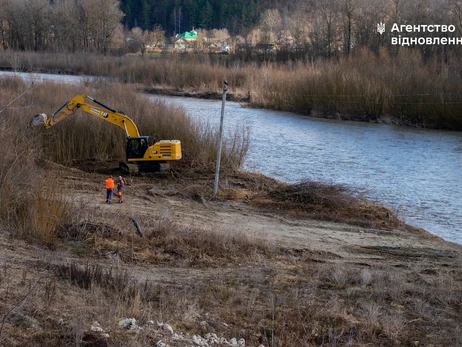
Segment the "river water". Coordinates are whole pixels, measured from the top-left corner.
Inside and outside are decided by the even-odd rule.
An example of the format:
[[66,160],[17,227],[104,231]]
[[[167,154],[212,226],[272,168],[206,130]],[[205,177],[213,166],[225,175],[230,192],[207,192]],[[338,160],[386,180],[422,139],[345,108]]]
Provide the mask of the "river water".
[[[258,172],[288,182],[310,180],[340,184],[365,192],[369,198],[392,208],[409,224],[421,227],[446,240],[462,244],[462,133],[408,128],[389,125],[316,119],[291,113],[242,107],[239,103],[226,102],[224,131],[235,129],[242,125],[250,128],[250,146],[244,166],[245,170]],[[221,101],[184,98],[161,97],[167,102],[182,106],[194,118],[218,127],[221,113]],[[14,74],[28,80],[76,83],[82,81],[82,77],[44,74]],[[13,74],[0,71],[0,76]]]
[[[226,102],[224,130],[232,130],[241,125],[249,127],[251,136],[249,151],[243,169],[258,172],[288,182],[297,182],[303,180],[312,180],[345,185],[363,192],[371,199],[395,209],[401,218],[410,224],[421,227],[449,241],[462,244],[462,133],[409,128],[390,125],[316,119],[291,113],[242,107],[239,103]],[[183,106],[192,117],[218,127],[221,113],[221,101],[165,97],[167,102]]]

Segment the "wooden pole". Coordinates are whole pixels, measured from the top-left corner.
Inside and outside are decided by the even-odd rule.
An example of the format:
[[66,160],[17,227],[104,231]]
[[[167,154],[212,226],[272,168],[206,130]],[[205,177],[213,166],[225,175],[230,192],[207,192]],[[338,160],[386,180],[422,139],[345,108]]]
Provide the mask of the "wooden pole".
[[218,191],[219,177],[220,164],[221,158],[222,145],[223,131],[224,113],[226,97],[228,82],[227,84],[227,80],[224,80],[223,87],[222,105],[221,112],[220,126],[218,144],[217,158],[216,165],[215,181],[214,188],[214,195],[216,195]]

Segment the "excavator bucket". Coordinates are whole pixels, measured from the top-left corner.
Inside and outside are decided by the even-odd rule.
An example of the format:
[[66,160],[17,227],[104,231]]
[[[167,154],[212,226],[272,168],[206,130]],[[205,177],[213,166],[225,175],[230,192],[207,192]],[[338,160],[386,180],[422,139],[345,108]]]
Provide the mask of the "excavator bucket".
[[32,127],[37,126],[41,126],[45,125],[48,118],[46,114],[42,113],[35,115],[31,120],[29,125]]

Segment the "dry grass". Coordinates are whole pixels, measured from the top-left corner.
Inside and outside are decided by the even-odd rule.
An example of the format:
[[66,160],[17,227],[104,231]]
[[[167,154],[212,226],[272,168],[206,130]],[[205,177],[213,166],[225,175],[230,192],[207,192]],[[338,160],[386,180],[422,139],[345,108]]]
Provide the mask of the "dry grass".
[[252,106],[291,111],[308,115],[340,119],[387,122],[433,128],[462,129],[460,95],[460,76],[453,73],[461,63],[458,56],[450,56],[451,65],[441,62],[438,56],[424,59],[417,50],[402,48],[392,55],[384,49],[377,54],[360,49],[350,56],[328,61],[320,60],[312,64],[296,63],[285,65],[266,63],[259,66],[237,61],[226,66],[212,61],[205,55],[174,55],[153,57],[145,56],[117,57],[82,55],[48,54],[27,52],[4,52],[0,58],[0,66],[10,67],[19,71],[71,72],[81,74],[112,77],[123,83],[137,83],[145,86],[178,90],[199,94],[220,92],[223,80],[227,79],[229,83],[229,92],[243,99],[250,97]]
[[272,257],[272,248],[270,244],[259,237],[242,233],[237,231],[231,234],[224,233],[218,230],[212,230],[206,227],[200,228],[194,228],[175,221],[168,217],[161,217],[154,219],[144,219],[141,223],[141,235],[136,235],[137,231],[132,221],[127,218],[119,218],[115,220],[109,220],[106,224],[92,222],[89,212],[82,216],[78,223],[70,223],[62,226],[59,234],[61,240],[76,254],[80,256],[106,256],[112,259],[119,259],[125,262],[134,263],[169,264],[188,264],[192,266],[216,266],[221,264],[254,261],[258,261]]
[[271,255],[269,251],[270,247],[264,240],[239,232],[228,234],[218,231],[193,228],[176,223],[169,219],[165,219],[152,222],[148,224],[147,229],[146,236],[148,243],[153,249],[163,253],[163,257],[176,259],[187,260],[194,264],[199,264],[206,265],[210,262],[222,261],[227,263],[263,259]]
[[394,214],[393,211],[383,206],[368,201],[350,189],[340,185],[330,185],[318,182],[312,182],[308,181],[297,184],[281,184],[267,191],[257,194],[251,198],[252,204],[292,215],[307,216],[311,218],[346,223],[368,227],[379,227],[392,228],[403,224]]
[[[16,288],[16,292],[9,292],[0,303],[0,316],[33,285],[37,284],[27,301],[10,315],[2,337],[4,342],[21,341],[28,344],[48,342],[66,346],[74,345],[89,329],[91,322],[98,321],[105,330],[110,332],[110,342],[136,346],[148,345],[153,339],[169,342],[169,336],[148,326],[147,321],[169,322],[175,332],[202,334],[213,332],[222,337],[244,337],[248,346],[256,346],[261,343],[266,346],[387,346],[412,345],[417,341],[445,346],[456,346],[461,336],[457,326],[460,322],[461,296],[461,273],[453,274],[448,272],[430,276],[418,271],[418,266],[411,266],[398,277],[391,274],[397,270],[386,265],[375,265],[367,268],[350,264],[322,264],[310,262],[295,262],[279,254],[277,262],[254,264],[250,273],[241,273],[238,268],[226,266],[222,275],[205,279],[191,278],[192,283],[164,283],[111,267],[72,263],[53,265],[38,263],[36,270],[24,272],[22,276],[13,276],[12,268],[2,268],[0,291],[4,295],[8,285]],[[134,317],[144,329],[136,334],[130,334],[117,327],[117,322],[126,317]],[[452,282],[451,288],[445,289],[437,282],[446,284]],[[64,324],[57,328],[56,321],[64,317]],[[364,270],[371,272],[364,283]],[[31,334],[33,323],[40,327]],[[189,345],[177,341],[176,347]],[[36,273],[41,273],[42,277],[37,281]],[[19,328],[26,332],[18,335]]]
[[361,51],[350,57],[333,62],[320,61],[312,65],[297,64],[293,66],[283,66],[267,65],[259,69],[252,82],[252,102],[254,106],[291,111],[308,115],[338,119],[347,119],[363,121],[389,121],[400,124],[436,128],[462,129],[462,124],[459,115],[461,110],[459,85],[461,80],[447,71],[448,67],[433,60],[424,62],[419,52],[408,50],[401,50],[392,57],[386,50],[376,54]]
[[160,57],[140,56],[127,56],[121,57],[86,54],[55,54],[27,52],[2,52],[0,59],[0,68],[10,68],[16,71],[41,72],[80,74],[111,77],[123,83],[129,83],[142,84],[149,87],[156,86],[173,88],[179,90],[185,90],[195,92],[221,92],[223,80],[227,78],[230,88],[230,93],[238,94],[244,96],[248,94],[246,80],[253,68],[230,68],[211,62],[207,55],[169,55]]
[[[55,232],[57,227],[66,217],[68,207],[62,196],[61,191],[38,165],[36,161],[41,152],[40,139],[27,130],[27,122],[24,112],[30,107],[28,94],[33,92],[23,83],[19,80],[13,79],[1,79],[0,84],[1,89],[0,98],[0,142],[3,149],[3,156],[0,166],[0,217],[4,225],[8,226],[26,238],[38,240],[52,246],[56,242]],[[15,101],[17,97],[24,93],[23,97]]]
[[[160,330],[147,324],[149,320],[169,323],[176,332],[195,334],[215,333],[226,338],[244,337],[248,346],[269,346],[387,346],[410,345],[417,341],[447,346],[456,345],[461,337],[458,327],[462,308],[462,272],[449,257],[440,259],[447,267],[437,265],[425,250],[405,250],[388,254],[384,249],[368,249],[372,255],[382,256],[382,260],[363,263],[350,263],[306,251],[293,251],[276,247],[257,237],[250,237],[239,232],[228,234],[205,227],[201,229],[186,226],[167,217],[140,220],[143,236],[137,234],[132,221],[125,216],[96,216],[95,211],[79,204],[69,221],[60,228],[60,247],[68,250],[82,258],[62,263],[50,259],[49,263],[40,261],[24,270],[22,276],[6,265],[0,271],[0,317],[6,317],[1,342],[7,345],[20,341],[27,345],[53,345],[72,346],[80,343],[95,320],[110,334],[111,345],[143,346],[159,340],[178,346],[187,346],[188,343],[173,342]],[[133,335],[117,327],[117,321],[133,316],[144,329]],[[274,181],[257,176],[246,180],[266,190],[275,185]],[[31,287],[33,291],[19,308],[10,311],[28,292]],[[339,207],[337,200],[321,199],[321,202]],[[305,197],[298,195],[288,201],[305,202]],[[413,254],[420,254],[421,260],[417,263]],[[59,327],[56,323],[61,317],[65,321]],[[173,269],[181,278],[169,274]]]
[[[185,271],[202,270],[215,267],[221,275],[203,280],[192,275],[190,284],[153,284],[136,275],[97,266],[60,265],[59,276],[92,293],[87,299],[93,302],[98,297],[99,305],[111,303],[116,309],[101,308],[96,316],[111,317],[116,321],[128,313],[145,323],[150,318],[170,322],[176,331],[204,334],[211,331],[228,338],[235,336],[244,337],[250,345],[298,346],[335,345],[364,346],[368,345],[393,346],[421,341],[436,341],[448,346],[461,337],[456,328],[459,320],[457,312],[462,308],[461,286],[462,272],[450,266],[443,272],[431,271],[432,263],[430,259],[417,263],[406,262],[406,267],[395,268],[396,261],[382,261],[359,264],[313,260],[310,253],[292,252],[268,245],[265,241],[240,234],[224,235],[218,230],[194,229],[164,218],[142,221],[143,237],[135,234],[135,229],[129,220],[119,219],[101,225],[89,223],[80,224],[76,233],[70,227],[63,237],[66,244],[71,245],[71,240],[80,240],[87,243],[86,256],[114,254],[107,251],[117,249],[117,256],[123,263],[138,264],[169,264]],[[153,336],[146,331],[131,339],[131,343],[144,344]],[[438,332],[445,320],[454,322],[444,327],[443,332]],[[402,256],[413,253],[403,251]],[[429,338],[429,328],[433,335]],[[116,339],[122,338],[119,332]],[[381,249],[378,254],[384,256]]]

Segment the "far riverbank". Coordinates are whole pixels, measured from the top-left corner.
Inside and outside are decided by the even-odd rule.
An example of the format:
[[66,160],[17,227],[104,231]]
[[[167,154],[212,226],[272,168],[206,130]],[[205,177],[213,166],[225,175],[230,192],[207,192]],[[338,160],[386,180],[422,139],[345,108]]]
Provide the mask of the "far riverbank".
[[299,114],[330,119],[385,123],[424,128],[455,130],[462,130],[462,91],[460,87],[461,78],[454,74],[443,73],[447,68],[443,63],[424,61],[418,52],[402,49],[396,54],[363,52],[343,58],[306,64],[301,63],[284,65],[272,63],[259,64],[238,62],[230,66],[210,61],[207,55],[195,55],[181,54],[154,56],[145,55],[109,56],[86,54],[60,54],[5,51],[0,57],[0,68],[15,71],[85,75],[109,78],[123,83],[136,84],[157,93],[217,98],[221,95],[223,80],[228,80],[230,99],[247,102],[253,107],[294,112]]

